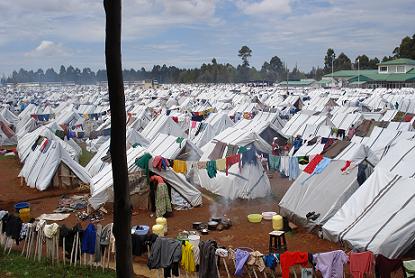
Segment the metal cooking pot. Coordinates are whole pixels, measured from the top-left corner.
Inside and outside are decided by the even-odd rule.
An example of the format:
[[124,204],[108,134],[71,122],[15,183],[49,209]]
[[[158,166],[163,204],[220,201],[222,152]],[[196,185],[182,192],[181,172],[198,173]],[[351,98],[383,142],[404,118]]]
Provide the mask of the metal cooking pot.
[[215,221],[209,221],[208,224],[208,229],[211,230],[215,230],[219,223]]
[[206,230],[208,229],[208,225],[205,223],[203,223],[199,225],[199,230],[207,229]]
[[228,218],[224,218],[223,220],[222,218],[221,224],[223,224],[224,228],[227,229],[231,227],[232,225],[232,221]]
[[200,228],[200,224],[201,226],[202,222],[193,222],[192,227],[194,228],[192,229],[199,230]]
[[212,221],[220,223],[222,220],[222,218],[220,217],[214,216],[216,217],[211,217],[210,221]]

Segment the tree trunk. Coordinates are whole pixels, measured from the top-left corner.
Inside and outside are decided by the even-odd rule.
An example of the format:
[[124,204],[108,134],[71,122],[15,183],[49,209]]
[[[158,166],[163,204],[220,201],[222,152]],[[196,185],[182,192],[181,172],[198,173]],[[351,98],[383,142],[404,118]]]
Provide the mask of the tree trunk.
[[112,162],[114,197],[113,209],[114,211],[114,226],[113,230],[116,241],[116,267],[117,277],[132,277],[133,273],[132,264],[132,259],[131,236],[130,232],[131,226],[131,213],[128,180],[128,173],[126,151],[126,118],[124,88],[122,75],[121,54],[121,0],[104,0],[104,5],[106,16],[106,29],[105,52],[110,106],[111,114],[111,137],[110,150]]

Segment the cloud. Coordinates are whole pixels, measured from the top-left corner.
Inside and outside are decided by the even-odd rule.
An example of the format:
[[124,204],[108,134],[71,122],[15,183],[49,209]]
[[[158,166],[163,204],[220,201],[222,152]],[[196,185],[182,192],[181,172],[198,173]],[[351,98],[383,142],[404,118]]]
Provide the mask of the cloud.
[[[297,64],[303,69],[309,69],[313,66],[321,65],[327,48],[334,48],[337,53],[344,52],[352,59],[363,52],[371,57],[389,55],[404,36],[413,34],[415,2],[411,0],[380,1],[376,0],[176,0],[123,0],[122,44],[124,64],[130,67],[139,68],[144,65],[171,63],[181,67],[198,66],[202,62],[209,62],[212,57],[220,57],[219,62],[240,63],[237,52],[242,45],[246,44],[254,51],[250,64],[259,67],[271,57],[277,55],[291,66]],[[8,73],[17,68],[66,65],[100,67],[104,65],[105,16],[102,1],[68,0],[64,1],[50,0],[15,0],[0,2],[0,72]],[[384,20],[392,15],[398,15],[392,20]],[[40,43],[46,37],[48,41]]]
[[59,57],[66,56],[70,53],[61,45],[63,44],[58,44],[52,41],[43,40],[36,48],[29,52],[25,53],[25,56],[28,57],[40,58],[45,57]]
[[172,15],[176,15],[174,16],[181,15],[188,16],[192,18],[206,19],[207,18],[209,19],[214,16],[216,5],[216,0],[171,0],[167,1],[163,1],[164,9],[167,14]]
[[245,14],[250,15],[276,14],[283,14],[290,13],[291,9],[290,0],[262,0],[253,2],[245,0],[237,0],[236,3],[237,7],[242,10]]

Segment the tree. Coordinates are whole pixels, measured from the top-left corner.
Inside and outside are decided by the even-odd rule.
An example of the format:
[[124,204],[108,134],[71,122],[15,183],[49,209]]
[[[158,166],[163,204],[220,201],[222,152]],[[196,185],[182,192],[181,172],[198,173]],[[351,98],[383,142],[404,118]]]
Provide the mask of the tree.
[[53,68],[50,68],[46,70],[45,75],[45,79],[49,82],[57,82],[59,81],[59,77],[57,73],[55,72]]
[[299,70],[296,64],[295,66],[291,72],[289,72],[289,80],[298,80],[302,79],[306,77],[306,75]]
[[327,51],[326,55],[324,59],[324,71],[326,74],[331,72],[332,71],[332,67],[333,63],[332,62],[334,61],[335,57],[335,53],[333,49],[331,48],[330,47]]
[[262,65],[261,72],[262,78],[271,81],[280,81],[284,79],[285,79],[285,72],[283,63],[279,57],[275,56],[270,59],[269,64],[268,62],[264,62],[263,67]]
[[376,57],[374,58],[369,60],[369,69],[376,69],[378,68],[378,64],[380,63],[379,59]]
[[403,38],[400,45],[394,49],[393,53],[395,58],[406,58],[415,59],[415,34],[411,37],[407,36]]
[[358,67],[363,70],[364,69],[368,69],[370,68],[369,63],[369,58],[368,56],[363,54],[356,57],[355,62],[355,69],[359,68]]
[[351,60],[342,52],[334,61],[334,65],[335,71],[340,70],[350,70],[352,66]]
[[132,277],[133,273],[132,264],[131,227],[131,210],[128,181],[128,173],[126,151],[126,119],[125,100],[121,58],[121,0],[104,0],[104,7],[106,15],[106,26],[105,55],[108,83],[109,98],[111,113],[111,131],[110,152],[112,160],[113,183],[114,193],[114,202],[113,204],[114,214],[113,218],[114,226],[113,230],[116,241],[116,269],[117,277]]
[[61,65],[59,72],[59,78],[61,82],[67,81],[66,80],[66,70],[65,66]]
[[245,67],[249,67],[249,63],[248,59],[252,56],[252,51],[248,46],[244,45],[245,46],[242,46],[238,53],[238,55],[242,60],[242,66]]

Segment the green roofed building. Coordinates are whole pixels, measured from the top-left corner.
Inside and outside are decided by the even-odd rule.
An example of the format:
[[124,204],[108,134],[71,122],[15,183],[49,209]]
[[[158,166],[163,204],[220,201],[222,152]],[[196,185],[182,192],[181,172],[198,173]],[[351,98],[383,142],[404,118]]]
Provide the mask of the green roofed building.
[[341,86],[369,88],[376,88],[380,87],[391,88],[415,87],[415,60],[403,58],[383,62],[378,64],[378,69],[370,70],[342,70],[334,72],[333,75],[331,73],[324,76],[322,80],[330,80],[331,83],[333,77],[334,81]]
[[316,80],[312,79],[302,79],[298,80],[294,80],[282,81],[279,83],[278,82],[278,86],[282,87],[286,87],[288,82],[288,87],[318,87],[317,82]]

